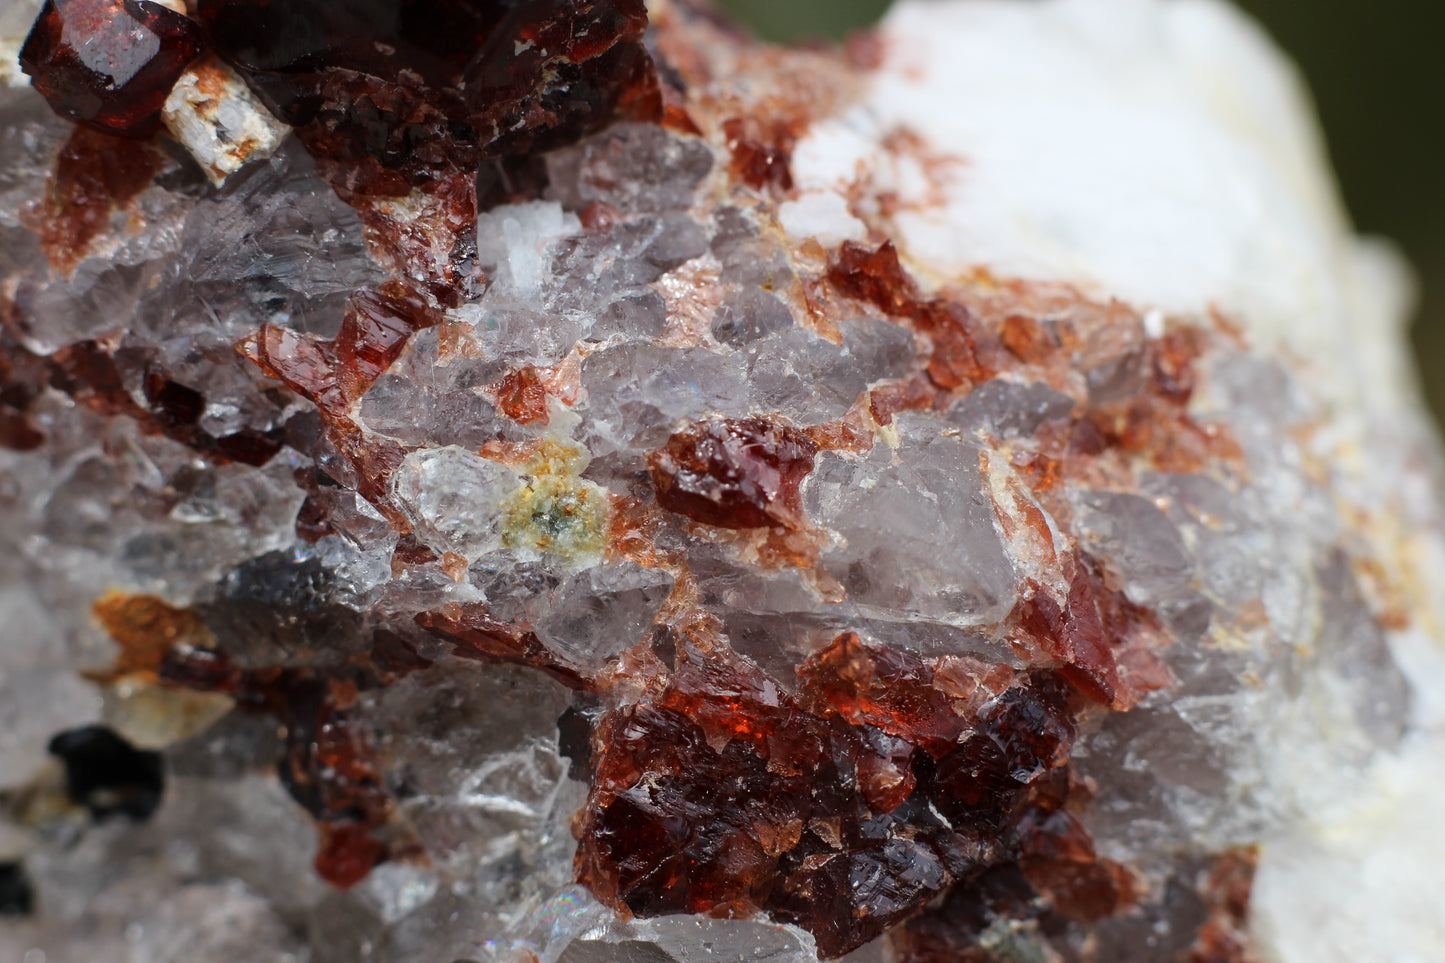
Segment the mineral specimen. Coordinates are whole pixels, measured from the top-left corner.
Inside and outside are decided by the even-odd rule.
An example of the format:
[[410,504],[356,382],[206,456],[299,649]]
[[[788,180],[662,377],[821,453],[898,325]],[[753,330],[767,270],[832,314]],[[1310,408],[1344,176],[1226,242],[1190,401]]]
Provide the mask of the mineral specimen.
[[1252,28],[1214,0],[974,0],[899,4],[878,29],[837,50],[768,48],[693,2],[622,0],[200,0],[183,13],[144,0],[19,2],[26,87],[0,87],[0,766],[0,959],[500,963],[771,962],[1324,963],[1445,960],[1445,838],[1436,814],[1445,744],[1445,529],[1437,449],[1400,370],[1404,276],[1389,250],[1347,231],[1288,73]]

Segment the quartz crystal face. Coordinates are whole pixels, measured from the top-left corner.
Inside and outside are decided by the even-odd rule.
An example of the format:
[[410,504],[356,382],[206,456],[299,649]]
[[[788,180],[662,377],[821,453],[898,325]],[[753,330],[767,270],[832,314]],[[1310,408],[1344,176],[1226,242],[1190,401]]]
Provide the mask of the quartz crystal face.
[[[1236,17],[1214,3],[902,3],[877,30],[838,50],[763,46],[697,4],[606,0],[199,0],[186,15],[143,1],[49,0],[20,54],[33,86],[0,93],[0,958],[533,963],[880,960],[902,963],[1224,963],[1438,959],[1438,790],[1441,690],[1442,513],[1429,485],[1434,443],[1375,364],[1394,350],[1387,263],[1309,199],[1329,196],[1276,60]],[[1336,915],[1315,912],[1360,864],[1398,890],[1356,888]],[[1194,159],[1157,184],[1127,137]],[[1008,73],[1018,62],[1061,64],[1061,76],[979,84],[969,69]],[[1038,116],[1063,129],[1080,115],[1091,124],[1037,151]],[[1293,273],[1262,282],[1253,267],[1282,250]],[[1330,324],[1367,343],[1358,351],[1314,340]],[[217,160],[234,130],[260,139]],[[1252,94],[1220,98],[1211,70]]]

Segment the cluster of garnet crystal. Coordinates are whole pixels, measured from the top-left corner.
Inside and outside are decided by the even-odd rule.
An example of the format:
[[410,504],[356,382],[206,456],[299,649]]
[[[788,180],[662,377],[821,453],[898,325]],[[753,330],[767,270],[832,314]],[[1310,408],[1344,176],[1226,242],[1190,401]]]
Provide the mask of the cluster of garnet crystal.
[[[841,956],[913,913],[951,884],[1017,860],[1020,847],[1035,837],[1074,833],[1065,763],[1075,733],[1070,688],[1053,672],[1020,673],[962,658],[931,665],[909,654],[843,635],[800,667],[798,692],[790,695],[698,626],[675,639],[675,669],[663,694],[650,704],[622,707],[603,719],[595,744],[592,792],[582,822],[579,876],[596,894],[646,916],[675,912],[746,914],[760,910],[811,931],[823,956]],[[1090,850],[1083,868],[1096,882],[1077,909],[1101,915],[1113,910],[1128,890],[1112,866],[1096,865]]]
[[[1022,671],[961,656],[928,659],[845,632],[802,664],[787,689],[729,646],[713,617],[699,613],[659,631],[648,651],[628,655],[620,672],[589,676],[547,650],[535,635],[492,620],[484,608],[454,606],[416,619],[465,658],[532,666],[577,691],[586,710],[562,717],[563,748],[574,757],[574,775],[590,776],[590,796],[578,823],[577,877],[603,901],[644,917],[684,912],[729,916],[766,915],[807,929],[824,957],[840,956],[913,916],[951,886],[960,893],[1008,884],[1021,908],[1009,918],[1024,919],[1046,908],[1063,920],[1087,922],[1111,915],[1133,902],[1137,883],[1127,870],[1098,856],[1073,812],[1089,798],[1067,767],[1083,697],[1060,673],[1049,669]],[[916,922],[926,932],[942,927],[958,946],[956,913],[945,905]],[[939,955],[909,943],[909,958],[928,961]],[[619,687],[641,691],[619,699]]]
[[356,166],[356,185],[366,193],[393,192],[403,183],[424,184],[454,170],[475,170],[483,158],[521,155],[556,148],[622,118],[652,119],[662,106],[650,57],[641,42],[648,20],[642,0],[453,0],[344,4],[329,0],[289,0],[285,3],[258,3],[253,0],[199,0],[196,11],[218,53],[242,73],[272,111],[292,125],[315,156]]
[[285,731],[283,755],[277,766],[278,777],[292,797],[318,820],[320,844],[315,863],[317,874],[334,886],[349,887],[364,879],[380,861],[401,855],[408,844],[387,830],[394,804],[370,755],[369,746],[347,710],[359,691],[391,682],[382,652],[387,636],[381,635],[372,658],[360,659],[341,676],[329,676],[304,667],[242,668],[221,653],[184,647],[168,652],[157,668],[158,677],[170,685],[231,696],[245,710],[277,719]]
[[106,416],[124,415],[134,421],[147,433],[168,437],[220,464],[234,462],[254,466],[264,465],[284,447],[285,426],[273,426],[265,430],[245,427],[219,437],[203,429],[200,424],[207,405],[203,392],[177,381],[156,365],[147,366],[141,387],[142,401],[131,391],[116,359],[117,347],[105,341],[89,339],[72,343],[48,356],[35,353],[0,324],[0,443],[2,447],[24,451],[41,447],[46,435],[31,413],[34,402],[46,388],[56,389],[86,408]]
[[353,166],[353,187],[368,183],[367,193],[395,193],[463,169],[474,171],[483,158],[521,155],[556,148],[622,118],[651,119],[661,115],[661,92],[643,40],[648,18],[642,0],[455,0],[342,3],[331,0],[198,0],[195,20],[152,0],[48,0],[21,51],[21,66],[58,113],[96,130],[145,139],[158,132],[163,104],[182,72],[208,49],[237,69],[276,116],[293,126],[315,156]]
[[[242,712],[272,719],[284,733],[276,766],[278,777],[290,795],[317,820],[320,844],[314,867],[324,880],[342,889],[358,883],[381,861],[417,855],[419,849],[405,827],[396,824],[394,800],[385,786],[366,733],[351,710],[361,693],[390,685],[407,674],[430,665],[404,638],[380,628],[342,666],[244,665],[224,652],[197,610],[173,608],[155,596],[112,594],[98,601],[93,612],[119,646],[120,655],[109,679],[228,695]],[[218,623],[263,637],[278,625],[298,634],[321,636],[333,631],[345,616],[313,599],[285,605],[267,604],[257,612],[243,590],[233,597],[216,601],[206,614]],[[83,748],[92,754],[106,748],[110,762],[101,775],[124,768],[126,780],[111,775],[106,785],[128,789],[127,813],[143,819],[151,813],[135,811],[147,799],[152,811],[159,802],[160,757],[154,756],[155,780],[128,755],[105,743],[105,736],[87,732]],[[278,570],[272,560],[256,561],[257,576],[310,579],[315,572]],[[73,733],[68,743],[51,751],[78,753],[79,736]]]

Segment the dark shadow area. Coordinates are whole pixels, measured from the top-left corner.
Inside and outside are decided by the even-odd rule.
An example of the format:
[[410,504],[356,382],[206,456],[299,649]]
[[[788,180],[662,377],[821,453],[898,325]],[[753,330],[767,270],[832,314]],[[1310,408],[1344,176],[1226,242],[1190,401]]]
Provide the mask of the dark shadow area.
[[875,21],[889,5],[889,0],[714,0],[716,6],[749,25],[765,38],[778,41],[789,41],[836,38]]
[[[1239,0],[1239,5],[1258,19],[1302,68],[1316,100],[1346,201],[1359,230],[1392,238],[1403,247],[1421,279],[1421,298],[1412,336],[1425,390],[1438,419],[1445,423],[1445,162],[1445,74],[1438,65],[1436,46],[1445,35],[1445,6],[1411,0],[1312,0]],[[775,39],[836,37],[873,21],[887,6],[886,0],[717,0],[720,6],[750,23],[765,36]]]

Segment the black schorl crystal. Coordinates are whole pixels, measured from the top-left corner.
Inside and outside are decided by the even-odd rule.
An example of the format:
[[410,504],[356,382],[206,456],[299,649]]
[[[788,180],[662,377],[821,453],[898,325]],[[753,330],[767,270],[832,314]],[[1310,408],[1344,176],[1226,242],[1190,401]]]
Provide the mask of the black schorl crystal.
[[28,916],[34,910],[34,890],[20,862],[0,863],[0,917]]
[[139,821],[149,819],[160,805],[164,787],[163,761],[159,753],[137,749],[112,730],[103,726],[89,726],[59,733],[49,743],[49,752],[64,761],[66,792],[75,802],[86,807],[97,820],[120,815]]

